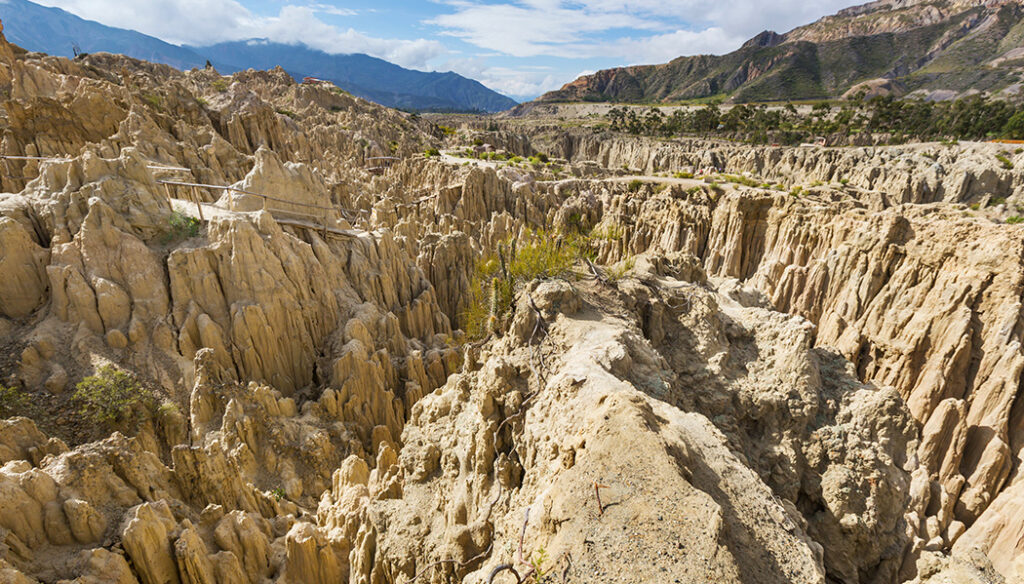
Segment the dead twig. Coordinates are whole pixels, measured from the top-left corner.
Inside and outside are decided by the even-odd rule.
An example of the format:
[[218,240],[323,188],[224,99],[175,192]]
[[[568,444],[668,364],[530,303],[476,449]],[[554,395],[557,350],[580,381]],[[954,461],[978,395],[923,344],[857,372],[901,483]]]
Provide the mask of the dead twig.
[[534,566],[528,561],[523,558],[523,545],[526,531],[529,519],[530,507],[527,507],[524,514],[524,519],[519,540],[518,553],[518,563],[530,567],[521,577],[521,581],[530,578],[535,571]]
[[510,571],[516,578],[517,584],[521,584],[523,580],[515,569],[513,565],[508,563],[504,564],[501,564],[497,566],[492,570],[487,579],[487,584],[492,584],[495,577],[503,571]]
[[594,489],[599,511],[599,515],[603,515],[603,511],[604,507],[601,500],[600,493],[600,489],[605,488],[605,489],[609,488],[608,486],[599,484],[595,480],[594,485]]
[[588,258],[584,258],[585,261],[591,273],[592,277],[596,279],[600,284],[607,286],[611,286],[611,282],[607,277],[603,275],[597,266]]

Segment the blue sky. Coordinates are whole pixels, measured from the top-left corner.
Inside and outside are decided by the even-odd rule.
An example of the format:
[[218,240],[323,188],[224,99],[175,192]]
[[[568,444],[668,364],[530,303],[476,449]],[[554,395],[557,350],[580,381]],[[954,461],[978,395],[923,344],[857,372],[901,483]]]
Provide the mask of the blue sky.
[[681,55],[726,53],[737,48],[747,39],[766,29],[783,32],[855,3],[848,0],[772,0],[449,0],[409,1],[320,0],[34,0],[108,25],[129,28],[172,42],[199,45],[252,38],[269,38],[278,42],[301,43],[331,53],[367,53],[413,69],[445,71],[453,70],[519,100],[529,99],[597,69],[626,65],[665,62]]

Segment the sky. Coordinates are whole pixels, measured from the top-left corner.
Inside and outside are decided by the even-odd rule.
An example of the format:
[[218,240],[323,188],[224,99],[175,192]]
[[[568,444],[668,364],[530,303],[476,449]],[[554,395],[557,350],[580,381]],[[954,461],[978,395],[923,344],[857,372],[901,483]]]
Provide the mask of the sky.
[[844,0],[519,0],[34,0],[110,26],[132,29],[173,43],[201,46],[224,41],[264,38],[283,43],[301,43],[329,53],[366,53],[409,68],[427,71],[453,71],[478,81],[521,102],[557,88],[581,75],[612,67],[665,62],[682,55],[729,53],[764,29],[783,32],[860,2]]

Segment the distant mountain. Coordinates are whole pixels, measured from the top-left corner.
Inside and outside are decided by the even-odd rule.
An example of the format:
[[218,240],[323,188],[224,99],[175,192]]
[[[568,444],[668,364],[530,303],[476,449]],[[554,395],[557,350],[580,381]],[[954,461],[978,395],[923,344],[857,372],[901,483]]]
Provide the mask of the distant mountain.
[[61,9],[42,6],[26,0],[0,0],[0,17],[4,25],[4,33],[9,41],[28,50],[57,56],[74,57],[73,47],[77,44],[83,52],[106,52],[123,54],[143,60],[167,64],[182,69],[201,67],[205,64],[205,58],[190,50],[135,31],[110,27],[78,17]]
[[408,70],[380,59],[361,54],[333,55],[299,46],[257,41],[225,43],[202,48],[177,46],[135,31],[109,27],[93,21],[85,20],[61,9],[42,6],[26,0],[0,0],[0,15],[7,38],[24,49],[72,58],[74,45],[84,52],[107,52],[124,54],[139,59],[167,64],[182,69],[204,66],[208,58],[222,72],[229,73],[248,68],[267,69],[280,65],[296,78],[311,76],[331,81],[354,94],[389,107],[427,111],[501,111],[515,106],[516,102],[475,81],[451,72],[443,73]]
[[[288,45],[255,39],[247,41],[223,43],[211,46],[190,48],[211,58],[222,72],[231,72],[243,68],[268,69],[279,65],[294,76],[300,77],[311,76],[331,81],[354,94],[387,106],[395,108],[462,111],[471,110],[490,112],[502,111],[515,106],[515,101],[491,90],[478,82],[453,73],[422,72],[403,68],[381,59],[362,54],[334,55],[298,45]],[[235,63],[233,67],[220,63]]]
[[782,35],[767,30],[728,55],[680,57],[664,65],[637,66],[605,70],[578,79],[541,97],[538,101],[669,102],[712,97],[744,102],[831,98],[858,92],[898,94],[916,92],[925,97],[946,98],[977,91],[1018,93],[1024,78],[1024,8],[1019,0],[882,0],[848,9]]

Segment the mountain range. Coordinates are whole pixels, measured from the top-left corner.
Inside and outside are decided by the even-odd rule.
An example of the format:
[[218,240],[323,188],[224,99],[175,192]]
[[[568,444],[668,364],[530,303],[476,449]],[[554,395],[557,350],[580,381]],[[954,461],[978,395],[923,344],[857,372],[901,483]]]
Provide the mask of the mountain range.
[[250,68],[267,69],[280,66],[297,78],[310,76],[330,81],[353,94],[390,107],[420,111],[491,112],[504,110],[516,105],[515,101],[488,88],[476,81],[451,72],[425,72],[406,69],[381,59],[362,54],[330,54],[298,45],[275,43],[260,39],[224,43],[203,47],[178,46],[135,31],[111,27],[81,18],[61,9],[42,6],[26,0],[0,0],[0,12],[5,34],[10,41],[28,50],[60,56],[72,57],[76,48],[82,52],[107,52],[124,54],[139,59],[171,65],[180,69],[203,67],[209,60],[222,74]]
[[903,95],[913,93],[929,98],[948,98],[981,91],[1017,94],[1024,79],[1024,8],[1019,1],[969,0],[882,0],[844,10],[782,35],[766,30],[730,54],[679,57],[669,63],[608,69],[579,78],[538,99],[543,102],[590,101],[664,103],[716,97],[733,102],[754,102],[833,98],[855,93]]

